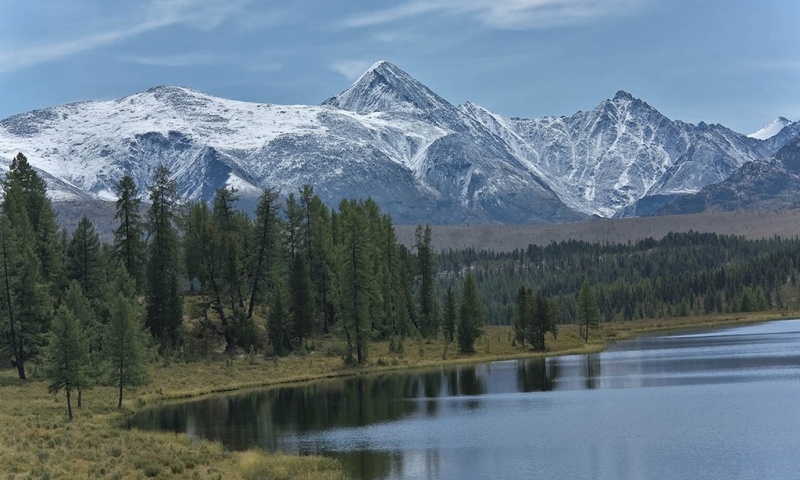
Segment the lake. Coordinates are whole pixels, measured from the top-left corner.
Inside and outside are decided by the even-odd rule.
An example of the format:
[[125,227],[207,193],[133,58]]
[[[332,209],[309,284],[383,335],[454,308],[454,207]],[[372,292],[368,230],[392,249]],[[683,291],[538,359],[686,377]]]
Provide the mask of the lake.
[[510,361],[418,371],[346,378],[209,398],[142,411],[131,418],[129,427],[170,430],[219,441],[232,449],[258,448],[334,456],[343,462],[352,478],[531,479],[800,479],[800,320],[786,320],[749,326],[683,334],[646,336],[616,344],[601,354]]

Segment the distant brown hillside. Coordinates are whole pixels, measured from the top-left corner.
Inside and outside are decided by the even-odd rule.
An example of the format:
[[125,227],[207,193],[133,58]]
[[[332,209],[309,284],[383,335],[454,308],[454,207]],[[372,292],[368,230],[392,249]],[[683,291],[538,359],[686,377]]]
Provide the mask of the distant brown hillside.
[[[616,243],[634,241],[649,237],[660,239],[670,232],[685,232],[689,230],[722,234],[742,235],[750,240],[778,235],[787,239],[800,234],[800,208],[773,212],[757,211],[722,212],[623,219],[601,219],[575,223],[524,226],[514,225],[484,225],[432,226],[432,242],[437,249],[460,249],[472,247],[477,250],[488,249],[499,251],[508,251],[517,248],[525,248],[530,244],[543,245],[572,239],[590,242],[607,242]],[[397,226],[397,233],[401,242],[408,246],[413,246],[415,226]]]
[[[572,239],[590,242],[626,242],[652,237],[658,240],[670,232],[698,231],[725,234],[742,235],[750,239],[764,238],[776,235],[787,238],[800,234],[800,208],[776,211],[710,212],[706,213],[622,219],[600,219],[575,223],[521,226],[517,225],[432,225],[432,241],[436,249],[460,249],[472,247],[478,250],[487,249],[498,251],[508,251],[517,248],[525,248],[530,244],[542,245]],[[113,240],[112,230],[117,225],[113,219],[115,208],[114,202],[54,203],[60,225],[71,232],[82,215],[86,215],[93,221],[103,241],[109,242]],[[415,225],[397,225],[397,233],[400,241],[407,246],[413,246]]]

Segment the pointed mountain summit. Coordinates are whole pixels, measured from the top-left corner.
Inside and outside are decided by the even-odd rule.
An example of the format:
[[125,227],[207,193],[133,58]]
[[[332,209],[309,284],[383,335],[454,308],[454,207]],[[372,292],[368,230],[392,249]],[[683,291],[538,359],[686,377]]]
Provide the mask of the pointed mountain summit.
[[345,110],[364,114],[376,112],[391,112],[395,113],[428,114],[437,111],[455,109],[452,105],[401,69],[390,62],[384,61],[379,61],[372,66],[346,90],[338,95],[325,100],[322,104]]
[[793,122],[781,116],[776,119],[757,131],[747,135],[748,137],[762,140],[766,140],[773,137],[779,133],[787,126],[793,123]]

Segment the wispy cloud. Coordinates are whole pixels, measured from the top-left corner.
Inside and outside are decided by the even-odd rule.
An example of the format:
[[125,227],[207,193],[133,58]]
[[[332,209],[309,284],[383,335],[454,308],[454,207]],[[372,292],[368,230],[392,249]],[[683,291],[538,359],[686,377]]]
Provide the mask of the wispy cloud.
[[340,61],[334,62],[330,65],[331,69],[349,79],[354,80],[364,73],[372,64],[373,62],[361,60],[344,60]]
[[356,28],[373,26],[387,24],[402,20],[419,16],[434,11],[442,10],[446,1],[437,0],[433,0],[428,2],[412,2],[396,7],[359,14],[350,17],[341,22],[341,27],[346,28]]
[[142,9],[136,18],[132,18],[127,26],[88,34],[77,38],[66,39],[53,43],[10,49],[0,52],[0,72],[14,71],[71,56],[118,42],[147,32],[180,24],[191,28],[208,30],[217,26],[232,16],[241,12],[248,0],[154,0]]
[[419,1],[415,0],[396,7],[355,15],[343,20],[339,25],[344,28],[362,28],[390,24],[432,13],[455,16],[467,16],[492,28],[505,29],[534,29],[575,24],[590,21],[611,15],[624,13],[645,0],[431,0]]

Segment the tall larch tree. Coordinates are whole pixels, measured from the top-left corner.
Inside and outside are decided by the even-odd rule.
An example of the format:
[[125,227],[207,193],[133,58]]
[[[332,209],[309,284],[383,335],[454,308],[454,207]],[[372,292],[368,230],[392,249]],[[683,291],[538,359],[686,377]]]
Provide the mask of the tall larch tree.
[[226,343],[225,352],[232,353],[238,344],[234,322],[233,313],[228,307],[228,289],[224,279],[224,251],[222,247],[222,236],[213,219],[207,203],[200,201],[189,206],[187,215],[184,221],[184,248],[186,272],[190,279],[199,281],[202,298],[201,305],[203,318],[216,333],[224,337]]
[[272,346],[273,355],[278,356],[282,356],[291,352],[292,348],[288,333],[289,329],[288,320],[289,315],[287,303],[288,303],[288,291],[283,281],[278,279],[272,291],[272,297],[270,301],[270,305],[267,328],[269,341]]
[[377,291],[371,263],[372,247],[370,243],[366,215],[363,205],[351,200],[341,202],[339,209],[340,213],[341,244],[339,253],[341,261],[340,288],[340,309],[348,344],[348,358],[352,359],[352,354],[356,353],[354,361],[360,364],[366,363],[369,332],[372,322],[370,315]]
[[77,405],[79,409],[82,405],[83,389],[102,380],[102,372],[105,353],[103,349],[103,342],[101,325],[89,300],[83,293],[83,289],[77,281],[73,280],[69,283],[63,299],[63,303],[75,317],[79,331],[79,335],[85,347],[86,359],[86,384],[78,386],[77,390],[78,394]]
[[182,291],[180,285],[181,275],[179,245],[175,208],[178,203],[177,188],[176,182],[170,178],[170,171],[165,165],[158,165],[154,171],[149,192],[150,206],[148,217],[148,231],[149,235],[147,263],[146,325],[154,336],[159,339],[163,353],[167,353],[173,347],[177,345],[182,321]]
[[419,329],[423,337],[434,337],[438,332],[440,320],[440,313],[438,304],[436,299],[434,254],[431,243],[431,230],[429,225],[423,228],[420,224],[416,229],[415,235],[417,255],[417,270],[419,285]]
[[87,370],[88,362],[85,343],[81,337],[80,329],[74,315],[66,305],[61,305],[57,310],[53,319],[51,339],[46,352],[45,377],[50,381],[48,388],[51,393],[56,393],[63,389],[66,393],[67,409],[69,421],[73,419],[71,397],[72,391],[88,386]]
[[149,354],[147,346],[148,338],[147,331],[142,322],[142,312],[135,296],[135,282],[129,277],[124,269],[120,268],[111,287],[108,291],[107,298],[110,308],[109,322],[106,326],[104,342],[106,346],[109,365],[108,381],[118,389],[118,396],[117,407],[122,408],[123,394],[125,389],[140,386],[149,382],[147,367]]
[[482,329],[485,319],[483,304],[477,286],[471,273],[468,273],[464,280],[462,288],[462,298],[459,310],[458,341],[460,353],[474,353],[474,341],[482,334]]
[[451,286],[448,286],[445,294],[444,313],[443,331],[447,342],[452,342],[455,340],[457,320],[458,320],[458,311],[456,303],[455,293],[453,291]]
[[314,302],[314,317],[321,326],[324,332],[329,332],[334,319],[333,271],[332,234],[330,213],[327,207],[318,196],[313,193],[313,187],[305,184],[300,191],[300,203],[303,213],[303,218],[301,231],[305,240],[305,250],[311,283]]
[[104,272],[103,259],[101,253],[101,245],[99,237],[92,222],[84,215],[80,220],[68,244],[65,263],[67,278],[76,281],[81,287],[86,298],[95,303],[100,299],[103,290]]
[[25,363],[35,357],[37,353],[46,343],[45,333],[49,330],[52,310],[52,301],[47,284],[42,278],[39,259],[36,255],[32,232],[28,227],[27,217],[19,217],[19,223],[13,229],[7,216],[3,213],[0,217],[0,246],[2,257],[2,298],[0,302],[3,324],[3,334],[0,343],[12,358],[20,379],[26,379]]
[[518,344],[524,348],[526,338],[530,329],[531,317],[531,313],[532,293],[529,287],[524,286],[520,286],[516,297],[514,317],[512,326],[515,340]]
[[577,317],[580,328],[580,332],[585,342],[588,341],[590,329],[599,327],[600,313],[594,291],[590,285],[588,279],[584,279],[577,300]]
[[256,216],[254,224],[251,230],[253,238],[250,243],[251,247],[248,257],[249,273],[249,300],[246,318],[251,319],[258,304],[266,301],[274,287],[279,259],[278,245],[280,236],[279,207],[278,200],[279,196],[277,191],[268,188],[261,194],[256,210]]
[[144,227],[140,211],[141,201],[138,188],[131,176],[127,175],[122,177],[116,185],[115,190],[117,197],[115,219],[119,224],[114,231],[113,249],[116,257],[121,260],[128,273],[135,280],[137,292],[144,292],[145,278],[145,272],[146,246],[144,238]]
[[3,209],[9,220],[10,224],[16,228],[24,223],[31,232],[34,251],[39,261],[39,268],[43,279],[52,293],[58,292],[61,288],[60,282],[63,277],[63,250],[60,244],[60,235],[56,220],[56,215],[46,194],[46,183],[30,164],[22,153],[18,153],[13,159],[3,182]]

